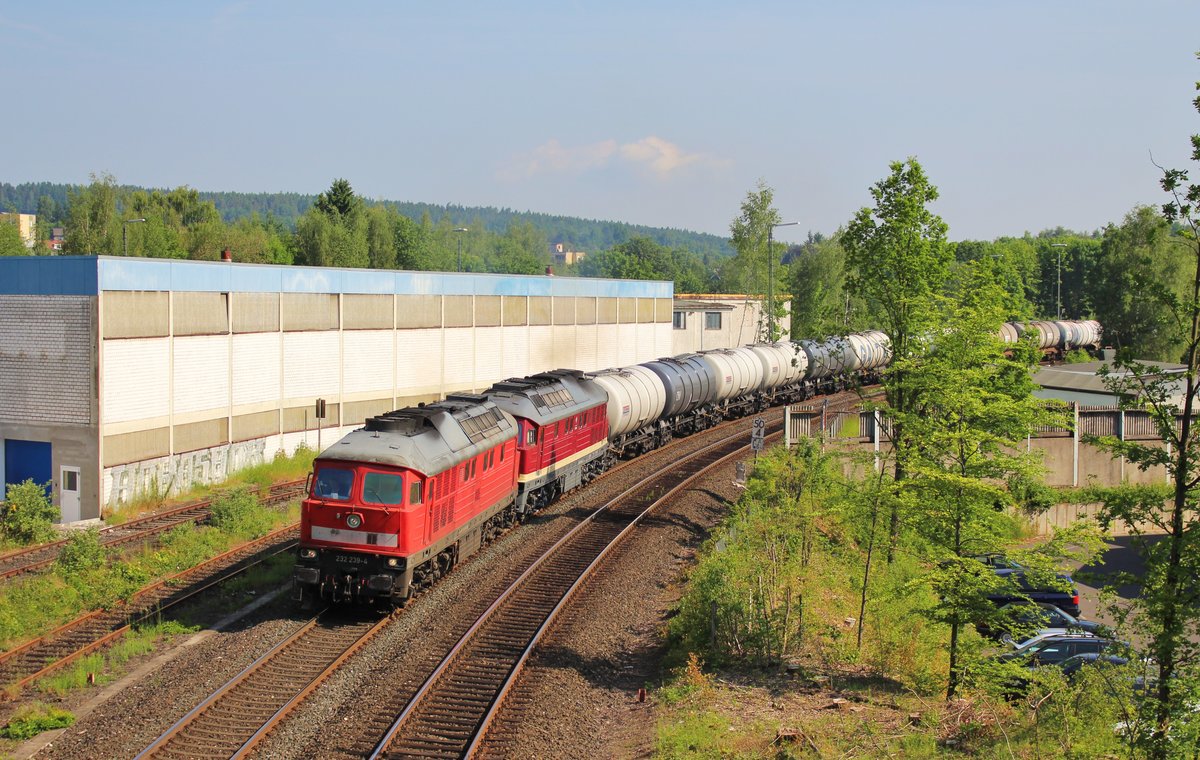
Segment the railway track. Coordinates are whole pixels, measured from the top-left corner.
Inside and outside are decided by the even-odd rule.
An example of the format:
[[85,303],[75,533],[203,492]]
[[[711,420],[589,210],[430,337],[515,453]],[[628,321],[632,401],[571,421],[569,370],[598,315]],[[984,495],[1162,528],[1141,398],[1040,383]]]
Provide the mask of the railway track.
[[390,618],[376,614],[373,619],[360,614],[346,618],[340,611],[326,610],[310,620],[177,721],[173,726],[139,754],[137,758],[241,757],[279,720],[387,624]]
[[[181,525],[201,523],[209,518],[212,499],[205,499],[179,506],[166,511],[134,519],[119,525],[108,526],[100,530],[100,542],[106,549],[141,543]],[[54,542],[40,545],[0,555],[0,580],[43,569],[55,562],[67,540],[63,539]],[[301,479],[272,485],[259,499],[264,504],[286,503],[303,492],[305,480]]]
[[0,686],[12,693],[56,670],[113,642],[137,624],[191,599],[274,556],[292,549],[298,543],[299,527],[294,524],[218,556],[185,571],[157,582],[139,591],[128,603],[111,610],[100,610],[82,615],[69,623],[0,655]]
[[[594,573],[606,571],[602,560],[644,517],[699,475],[744,453],[745,441],[738,435],[700,450],[663,471],[648,477],[599,509],[556,543],[489,607],[434,671],[370,754],[371,758],[394,757],[455,758],[471,756],[519,671],[543,634],[573,594]],[[768,428],[767,436],[779,437],[782,425],[777,421]]]

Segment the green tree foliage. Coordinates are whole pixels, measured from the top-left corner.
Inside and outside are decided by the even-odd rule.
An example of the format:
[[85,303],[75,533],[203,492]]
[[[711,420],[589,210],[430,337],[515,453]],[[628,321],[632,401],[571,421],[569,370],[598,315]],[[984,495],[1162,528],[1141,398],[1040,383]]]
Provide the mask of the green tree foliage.
[[[896,482],[904,479],[905,450],[917,442],[904,431],[903,420],[915,410],[917,399],[906,378],[914,358],[922,353],[924,343],[939,325],[940,298],[949,275],[952,253],[946,241],[947,225],[927,207],[939,196],[915,158],[890,163],[891,174],[870,188],[875,208],[862,208],[853,217],[841,239],[849,263],[848,292],[864,299],[878,318],[880,328],[888,335],[895,360],[883,379],[888,409],[897,416],[892,425],[892,441],[896,454],[894,474]],[[899,534],[899,501],[894,503],[889,520],[889,563],[894,557],[895,542]]]
[[529,222],[518,222],[513,224],[496,240],[496,244],[487,261],[487,270],[491,272],[517,274],[542,274],[549,263],[549,244],[542,232]]
[[[1173,495],[1165,510],[1160,500],[1142,498],[1135,493],[1106,500],[1105,518],[1124,521],[1137,532],[1141,525],[1153,526],[1164,534],[1160,537],[1137,536],[1134,544],[1146,567],[1132,613],[1138,631],[1147,639],[1158,670],[1156,682],[1146,693],[1143,714],[1150,718],[1154,729],[1141,738],[1148,756],[1157,760],[1192,754],[1200,744],[1200,714],[1195,710],[1200,689],[1200,586],[1200,503],[1196,484],[1200,483],[1200,433],[1193,418],[1200,381],[1200,183],[1191,182],[1187,169],[1163,169],[1161,185],[1170,199],[1161,207],[1165,222],[1177,225],[1179,235],[1170,245],[1178,245],[1187,261],[1187,284],[1182,294],[1169,283],[1147,288],[1140,295],[1173,315],[1162,323],[1183,346],[1183,378],[1158,376],[1153,368],[1126,358],[1118,358],[1108,382],[1116,391],[1131,395],[1155,422],[1161,441],[1149,444],[1106,437],[1099,442],[1141,468],[1162,467],[1173,485]],[[1141,232],[1130,236],[1134,250],[1142,255],[1153,249],[1148,233],[1161,229],[1138,210],[1131,220]],[[1200,163],[1200,133],[1191,135],[1192,160]],[[1199,96],[1192,102],[1200,112]]]
[[1172,236],[1170,225],[1154,208],[1143,206],[1132,210],[1120,225],[1110,225],[1104,232],[1097,274],[1092,286],[1095,290],[1096,316],[1104,327],[1105,341],[1121,349],[1126,356],[1152,360],[1175,361],[1181,356],[1186,336],[1187,304],[1192,276],[1189,250]]
[[791,299],[791,336],[796,339],[831,336],[873,327],[861,299],[851,295],[846,286],[847,274],[846,254],[841,244],[841,230],[829,239],[810,235],[808,241],[792,250],[788,267],[788,286]]
[[119,255],[121,251],[121,221],[118,210],[119,189],[112,174],[92,175],[92,183],[84,188],[76,188],[69,191],[68,211],[66,223],[67,234],[63,252],[70,254]]
[[590,254],[576,266],[576,273],[581,276],[625,279],[674,280],[676,293],[698,293],[711,292],[712,282],[707,276],[703,262],[686,250],[671,250],[646,237],[635,237],[608,250]]
[[24,256],[33,255],[37,252],[26,248],[18,227],[15,223],[0,222],[0,257],[9,256]]
[[31,478],[19,484],[8,484],[6,491],[6,499],[0,506],[0,531],[11,540],[24,544],[43,542],[51,540],[55,537],[53,524],[59,517],[57,509],[51,504],[44,485],[35,483]]
[[[731,242],[736,252],[735,257],[722,268],[722,287],[728,292],[762,295],[768,292],[768,268],[776,279],[785,279],[784,268],[777,257],[769,268],[767,259],[772,256],[778,257],[778,250],[768,251],[768,234],[772,226],[780,222],[780,215],[773,205],[773,189],[760,179],[755,190],[748,192],[740,207],[740,214],[730,223]],[[781,292],[777,282],[772,284],[776,293]]]
[[1037,477],[1036,462],[1021,444],[1038,424],[1069,424],[1064,415],[1051,415],[1033,395],[1030,368],[1036,359],[1029,345],[1016,346],[1007,356],[997,331],[1004,317],[1004,292],[993,278],[991,267],[981,261],[969,265],[963,299],[949,312],[932,350],[925,355],[898,360],[915,402],[907,411],[893,411],[893,419],[921,445],[906,447],[899,452],[906,477],[900,485],[919,508],[913,524],[938,567],[926,577],[939,601],[929,612],[949,629],[949,668],[947,698],[954,697],[962,681],[963,666],[961,641],[967,625],[980,621],[994,610],[986,596],[996,591],[1000,581],[973,556],[1003,551],[1013,532],[1012,518],[1000,507],[1011,506],[1011,495],[1003,485],[1008,479]]
[[66,543],[62,548],[56,561],[60,573],[65,576],[98,569],[104,566],[105,558],[104,549],[100,541],[98,529],[94,526],[82,531],[73,531]]
[[1031,299],[1036,297],[1039,285],[1039,265],[1036,248],[1029,239],[1000,238],[996,241],[961,241],[954,245],[955,262],[948,285],[948,291],[951,296],[962,293],[969,280],[967,265],[987,268],[993,281],[1001,285],[1004,291],[1003,306],[1005,321],[1025,321],[1033,318],[1035,311]]
[[326,193],[321,194],[312,208],[296,224],[296,263],[315,266],[366,268],[370,265],[369,225],[362,200],[355,196],[348,182],[337,178]]

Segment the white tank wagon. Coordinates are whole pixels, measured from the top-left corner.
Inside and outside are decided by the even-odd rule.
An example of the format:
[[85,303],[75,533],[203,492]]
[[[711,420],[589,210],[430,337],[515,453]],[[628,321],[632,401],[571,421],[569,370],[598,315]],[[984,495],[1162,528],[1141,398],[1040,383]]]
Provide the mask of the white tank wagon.
[[633,456],[654,448],[657,444],[657,422],[661,417],[666,404],[666,394],[664,385],[657,375],[644,366],[636,365],[624,368],[603,370],[592,375],[593,381],[608,393],[607,415],[610,441],[616,456]]
[[1007,322],[1001,325],[1000,335],[1001,339],[1004,344],[1015,344],[1019,342],[1025,330],[1023,325],[1019,323]]
[[866,372],[873,372],[884,367],[890,362],[891,356],[890,341],[887,335],[881,331],[869,331],[864,333],[852,334],[849,339],[858,356],[858,370]]
[[763,374],[762,391],[769,393],[803,379],[806,362],[802,368],[794,362],[796,353],[791,343],[768,343],[749,346],[746,349],[753,353],[762,366]]
[[716,380],[716,394],[715,403],[720,414],[727,419],[753,412],[765,407],[760,391],[763,385],[764,367],[757,354],[748,348],[738,348],[702,352],[699,357],[711,367]]

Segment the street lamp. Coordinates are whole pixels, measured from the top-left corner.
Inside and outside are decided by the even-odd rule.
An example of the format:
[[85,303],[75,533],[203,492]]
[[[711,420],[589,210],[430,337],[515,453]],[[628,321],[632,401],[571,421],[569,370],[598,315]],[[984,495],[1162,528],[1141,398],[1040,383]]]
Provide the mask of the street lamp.
[[138,218],[136,219],[131,219],[123,220],[122,224],[123,234],[123,255],[127,257],[128,255],[127,225],[131,223],[142,223],[146,222],[146,218]]
[[[461,251],[462,247],[461,243],[462,239],[460,234],[457,238],[458,242],[457,269],[458,273],[462,271]],[[468,232],[468,228],[463,227],[461,228],[456,228],[452,231],[455,233],[463,233]]]
[[768,228],[768,244],[767,248],[768,258],[768,297],[767,301],[768,319],[768,341],[774,341],[775,337],[774,328],[773,289],[773,261],[774,259],[772,247],[773,241],[773,230],[777,227],[798,225],[798,222],[787,222],[783,223],[770,224]]
[[1061,267],[1062,253],[1061,249],[1068,247],[1067,244],[1059,243],[1055,243],[1050,246],[1059,249],[1057,258],[1056,277],[1056,313],[1057,319],[1062,319],[1061,293]]

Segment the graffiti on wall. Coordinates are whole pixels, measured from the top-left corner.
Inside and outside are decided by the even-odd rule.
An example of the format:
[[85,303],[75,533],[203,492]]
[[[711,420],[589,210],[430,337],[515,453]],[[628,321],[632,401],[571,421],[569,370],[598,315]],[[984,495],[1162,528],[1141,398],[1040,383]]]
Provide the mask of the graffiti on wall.
[[185,453],[157,459],[111,467],[111,485],[106,501],[109,505],[126,502],[139,497],[165,497],[185,491],[194,485],[220,482],[233,472],[265,462],[266,439],[257,439],[204,450]]

